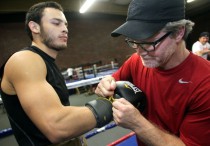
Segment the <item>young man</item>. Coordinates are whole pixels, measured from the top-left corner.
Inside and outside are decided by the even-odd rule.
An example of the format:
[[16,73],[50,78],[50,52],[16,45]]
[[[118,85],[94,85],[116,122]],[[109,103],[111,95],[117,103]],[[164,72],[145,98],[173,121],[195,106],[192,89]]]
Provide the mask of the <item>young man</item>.
[[204,59],[208,59],[207,58],[210,53],[210,45],[208,41],[209,41],[209,33],[207,32],[202,32],[199,37],[199,40],[194,43],[192,47],[192,52],[197,55],[203,57]]
[[122,80],[126,80],[131,82],[141,89],[146,94],[147,100],[147,105],[145,110],[141,113],[131,104],[123,98],[117,99],[113,102],[113,114],[114,120],[118,125],[131,130],[136,133],[139,146],[147,145],[152,146],[202,146],[206,146],[210,144],[210,72],[210,63],[198,56],[193,54],[186,49],[185,40],[192,29],[194,23],[185,19],[184,0],[172,0],[168,1],[156,0],[132,0],[129,6],[127,21],[122,25],[112,32],[112,36],[117,36],[122,35],[126,37],[126,41],[130,47],[136,51],[121,67],[117,72],[110,76],[101,80],[94,93],[105,97],[113,95],[116,87],[115,81]]
[[[63,145],[79,146],[84,145],[84,141],[77,137],[83,134],[96,126],[100,127],[106,124],[112,119],[111,104],[108,100],[105,99],[95,100],[83,107],[78,107],[70,106],[68,91],[66,85],[62,76],[54,61],[59,52],[67,48],[68,32],[67,25],[67,21],[64,15],[62,7],[57,2],[41,2],[31,7],[26,15],[26,20],[25,24],[27,32],[32,41],[32,45],[12,55],[1,69],[1,92],[4,105],[7,111],[9,120],[11,124],[15,137],[19,145],[24,146],[45,146],[54,144]],[[111,116],[104,120],[99,116],[103,116],[106,111]],[[110,110],[106,110],[108,105]],[[101,108],[94,107],[94,105]]]

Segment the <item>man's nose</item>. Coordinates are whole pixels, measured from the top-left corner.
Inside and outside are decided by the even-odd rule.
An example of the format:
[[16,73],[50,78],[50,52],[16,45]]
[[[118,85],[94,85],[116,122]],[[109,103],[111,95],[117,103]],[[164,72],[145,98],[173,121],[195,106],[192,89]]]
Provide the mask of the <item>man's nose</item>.
[[68,27],[65,25],[64,24],[62,29],[64,30],[62,31],[68,34]]

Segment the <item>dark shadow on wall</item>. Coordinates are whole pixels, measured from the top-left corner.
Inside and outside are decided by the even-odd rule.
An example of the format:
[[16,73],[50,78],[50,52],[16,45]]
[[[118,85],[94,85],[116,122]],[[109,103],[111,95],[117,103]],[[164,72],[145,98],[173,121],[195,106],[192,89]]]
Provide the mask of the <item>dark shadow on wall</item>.
[[[135,51],[129,48],[124,41],[124,37],[112,38],[110,34],[111,32],[125,21],[126,17],[124,16],[113,15],[97,14],[81,15],[73,13],[66,13],[66,17],[68,21],[69,25],[68,24],[69,34],[68,47],[65,51],[60,52],[56,61],[60,68],[67,68],[73,66],[78,66],[78,64],[82,64],[89,63],[99,60],[101,60],[103,64],[109,63],[115,59],[117,59],[120,65],[125,60],[127,55]],[[30,45],[31,43],[29,39],[24,30],[24,17],[25,13],[21,13],[13,14],[7,14],[6,17],[7,19],[1,20],[0,25],[0,65],[14,52],[23,48]],[[0,16],[2,17],[2,13]]]
[[[103,64],[109,63],[116,58],[120,66],[124,62],[127,57],[135,51],[129,48],[124,41],[125,38],[122,36],[115,38],[111,37],[110,33],[116,28],[120,25],[125,22],[126,16],[94,13],[90,14],[82,15],[77,13],[73,13],[65,12],[65,14],[69,24],[68,28],[69,32],[68,49],[65,50],[59,53],[58,57],[56,62],[60,68],[66,68],[79,65],[93,62],[101,60]],[[0,65],[14,52],[23,48],[30,45],[31,43],[29,39],[24,30],[24,21],[25,13],[23,12],[18,13],[0,14],[0,18],[5,18],[0,20]],[[198,38],[200,32],[205,31],[210,31],[210,11],[201,14],[192,16],[187,18],[195,22],[195,26],[192,32],[186,41],[187,48],[191,50],[192,45]]]

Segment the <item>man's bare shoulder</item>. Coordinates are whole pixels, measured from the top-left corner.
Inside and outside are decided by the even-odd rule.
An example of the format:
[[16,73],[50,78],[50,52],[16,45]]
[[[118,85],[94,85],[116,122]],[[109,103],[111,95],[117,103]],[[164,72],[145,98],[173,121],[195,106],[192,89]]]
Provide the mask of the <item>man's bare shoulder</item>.
[[5,71],[6,75],[16,77],[24,77],[32,75],[37,75],[37,76],[42,74],[46,74],[46,66],[43,59],[37,54],[31,51],[26,50],[24,51],[20,51],[13,54],[7,62],[5,66]]
[[29,50],[21,50],[23,51],[19,51],[13,54],[10,58],[10,60],[13,59],[17,60],[15,61],[21,60],[19,61],[24,60],[30,60],[37,59],[41,59],[41,56],[36,53]]

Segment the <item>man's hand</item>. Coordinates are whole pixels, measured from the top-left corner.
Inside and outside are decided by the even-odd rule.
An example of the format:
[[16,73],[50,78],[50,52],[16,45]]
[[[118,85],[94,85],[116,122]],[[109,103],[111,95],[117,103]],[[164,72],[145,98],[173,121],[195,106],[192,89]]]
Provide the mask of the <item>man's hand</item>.
[[138,119],[140,115],[141,117],[141,114],[138,109],[137,109],[129,102],[125,99],[123,98],[119,98],[121,99],[115,99],[115,100],[112,105],[113,105],[112,112],[113,110],[113,118],[116,124],[122,127],[127,128],[133,130],[137,127],[134,126],[138,123]]
[[115,99],[122,98],[124,98],[130,102],[132,104],[138,109],[142,112],[144,109],[146,105],[146,97],[144,93],[137,87],[133,84],[128,81],[116,81],[115,83],[115,79],[111,76],[107,76],[107,77],[102,79],[98,85],[95,91],[95,93],[99,96],[108,98],[112,103]]
[[105,97],[109,97],[114,95],[114,91],[116,87],[115,79],[111,76],[106,76],[108,77],[103,78],[98,85],[95,91],[95,94],[99,95],[97,96]]

